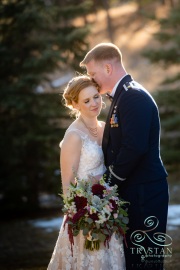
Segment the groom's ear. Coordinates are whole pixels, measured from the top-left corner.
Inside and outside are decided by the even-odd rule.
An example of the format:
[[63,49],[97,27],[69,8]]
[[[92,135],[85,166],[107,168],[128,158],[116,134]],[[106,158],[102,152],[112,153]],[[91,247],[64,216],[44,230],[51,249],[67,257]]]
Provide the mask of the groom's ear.
[[110,75],[112,72],[112,65],[110,63],[106,63],[104,67],[107,74]]

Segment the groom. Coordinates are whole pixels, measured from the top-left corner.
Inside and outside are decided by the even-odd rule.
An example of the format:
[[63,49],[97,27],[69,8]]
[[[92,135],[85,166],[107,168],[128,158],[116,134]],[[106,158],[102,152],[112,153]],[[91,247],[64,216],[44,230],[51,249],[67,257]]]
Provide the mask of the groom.
[[111,175],[111,184],[117,184],[120,196],[130,203],[129,208],[129,228],[126,237],[128,247],[125,246],[126,270],[143,269],[148,269],[159,270],[163,269],[163,259],[165,254],[164,241],[166,230],[168,203],[168,187],[166,179],[167,174],[162,162],[159,151],[160,125],[159,115],[157,106],[151,95],[127,73],[123,65],[121,53],[117,46],[111,43],[100,43],[87,53],[84,59],[80,64],[81,67],[86,67],[88,75],[99,85],[101,94],[109,93],[112,97],[112,101],[109,113],[107,119],[103,139],[103,149],[107,170],[106,175]]

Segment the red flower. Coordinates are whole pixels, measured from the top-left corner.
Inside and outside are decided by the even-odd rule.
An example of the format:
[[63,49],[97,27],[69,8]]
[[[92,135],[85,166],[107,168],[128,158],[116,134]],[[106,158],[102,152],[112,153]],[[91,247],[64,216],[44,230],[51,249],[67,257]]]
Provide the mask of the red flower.
[[118,206],[114,200],[111,199],[109,200],[112,205],[113,209],[113,210],[117,210],[118,208]]
[[78,212],[81,208],[82,210],[86,205],[87,207],[87,198],[83,197],[76,196],[74,199],[77,210]]
[[78,222],[80,219],[80,218],[84,216],[87,211],[86,209],[81,209],[73,216],[72,221],[74,224]]
[[96,195],[100,197],[101,199],[103,196],[104,192],[102,191],[106,190],[105,187],[99,184],[94,184],[92,187],[92,191],[93,195]]
[[94,221],[99,220],[98,215],[95,213],[91,214],[89,214],[89,218],[90,218]]

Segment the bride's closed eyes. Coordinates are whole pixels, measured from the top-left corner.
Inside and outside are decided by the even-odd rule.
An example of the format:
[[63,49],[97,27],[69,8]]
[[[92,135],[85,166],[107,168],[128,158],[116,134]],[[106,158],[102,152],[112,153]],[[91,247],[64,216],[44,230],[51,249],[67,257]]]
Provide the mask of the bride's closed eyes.
[[[92,98],[97,99],[100,97],[100,94],[96,94],[96,95]],[[90,100],[91,99],[89,99],[88,99],[83,102],[87,104]]]

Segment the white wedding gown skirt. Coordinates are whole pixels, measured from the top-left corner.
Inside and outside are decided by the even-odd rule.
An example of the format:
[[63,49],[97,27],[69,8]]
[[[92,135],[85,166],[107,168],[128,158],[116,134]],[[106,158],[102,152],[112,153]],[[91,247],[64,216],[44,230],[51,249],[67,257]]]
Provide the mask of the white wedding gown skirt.
[[[69,241],[69,237],[67,229],[67,224],[64,226],[65,217],[64,217],[56,244],[49,264],[47,270],[125,270],[125,259],[123,245],[123,238],[116,239],[114,235],[112,237],[109,244],[109,248],[105,247],[103,243],[100,244],[100,249],[97,251],[91,251],[84,248],[84,244],[85,240],[83,234],[81,233],[74,238],[73,253],[71,250],[71,245]],[[105,170],[104,163],[102,148],[96,142],[91,140],[88,135],[76,129],[68,129],[67,132],[77,132],[81,136],[82,140],[82,145],[80,161],[78,170],[77,174],[80,179],[88,179],[89,174],[96,175],[103,174]]]

